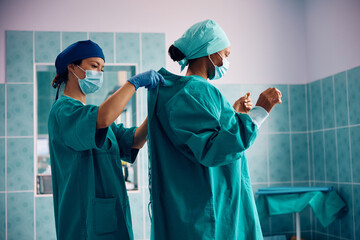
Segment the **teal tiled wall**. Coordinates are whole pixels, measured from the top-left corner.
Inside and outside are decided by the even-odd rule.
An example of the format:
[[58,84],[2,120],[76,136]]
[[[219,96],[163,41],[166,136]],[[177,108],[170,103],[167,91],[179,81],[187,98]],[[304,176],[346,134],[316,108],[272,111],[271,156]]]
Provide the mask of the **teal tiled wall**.
[[310,168],[308,144],[308,134],[306,133],[292,133],[291,135],[292,155],[293,177],[293,181],[296,182],[305,182],[309,181],[310,177],[310,172],[309,170]]
[[350,211],[342,218],[337,220],[325,229],[317,222],[316,217],[313,226],[314,238],[325,239],[358,239],[360,236],[359,224],[360,220],[360,214],[359,210],[360,204],[360,196],[358,191],[360,184],[360,179],[359,175],[360,169],[360,124],[359,119],[360,113],[359,102],[360,80],[360,66],[340,73],[318,80],[307,85],[310,89],[309,100],[309,117],[313,128],[309,131],[311,152],[311,161],[313,165],[311,179],[312,185],[321,186],[334,186],[347,203]]
[[34,60],[33,52],[34,54],[33,43],[34,33],[27,31],[6,31],[6,83],[15,82],[22,82],[20,83],[28,82],[33,83],[33,64]]
[[119,63],[137,63],[140,67],[140,34],[138,33],[116,33],[116,62]]
[[42,63],[54,63],[57,55],[60,53],[60,32],[35,32],[35,62],[37,63],[41,62]]
[[305,98],[306,100],[306,86],[304,85],[290,85],[289,87],[289,91],[290,113],[290,117],[291,121],[290,128],[292,132],[303,132],[308,130],[307,125],[307,108]]
[[55,224],[53,208],[53,202],[51,197],[37,197],[35,199],[36,219],[36,239],[41,240],[56,240],[55,231],[55,227],[54,229]]
[[5,84],[0,84],[0,137],[3,136],[5,136]]
[[8,138],[7,141],[7,191],[33,191],[34,187],[34,172],[33,167],[34,163],[33,146],[33,138]]
[[348,102],[349,104],[349,115],[350,125],[360,124],[360,93],[359,95],[360,89],[360,83],[359,85],[360,77],[360,67],[353,69],[349,71],[347,71],[348,89],[348,99],[352,100]]
[[0,180],[1,178],[0,185],[0,192],[5,191],[5,172],[6,171],[5,166],[5,138],[0,138]]
[[7,193],[7,240],[14,240],[27,239],[29,240],[34,239],[34,196],[32,192],[13,192],[15,193],[9,192],[11,193]]
[[105,62],[108,63],[114,63],[114,33],[102,33],[96,32],[98,33],[90,33],[89,35],[89,39],[97,43],[102,49],[105,56]]
[[33,119],[33,84],[15,84],[7,83],[7,90],[6,94],[7,98],[6,100],[7,104],[7,136],[33,136],[33,130],[34,126]]
[[85,32],[61,32],[62,37],[61,38],[62,42],[61,51],[63,50],[73,43],[74,43],[81,40],[87,40],[88,38],[88,34]]
[[158,70],[162,67],[164,67],[166,62],[165,58],[166,54],[165,39],[165,35],[160,33],[143,33],[141,37],[142,41],[141,47],[142,51],[142,71],[146,71],[151,69]]
[[336,127],[347,126],[348,124],[348,109],[347,98],[343,96],[347,96],[346,72],[341,72],[343,73],[336,74],[334,77],[334,89],[336,89],[335,94],[335,113],[336,111],[335,117]]

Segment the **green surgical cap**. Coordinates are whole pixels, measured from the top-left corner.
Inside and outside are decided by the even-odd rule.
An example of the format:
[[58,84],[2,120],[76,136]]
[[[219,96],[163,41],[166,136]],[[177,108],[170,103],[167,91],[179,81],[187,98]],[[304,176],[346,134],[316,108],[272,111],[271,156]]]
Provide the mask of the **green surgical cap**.
[[185,58],[179,62],[182,71],[188,63],[188,60],[202,57],[207,56],[222,50],[230,46],[230,42],[222,28],[213,20],[206,20],[195,24],[188,29],[179,39],[175,41],[173,45],[181,51],[185,56]]

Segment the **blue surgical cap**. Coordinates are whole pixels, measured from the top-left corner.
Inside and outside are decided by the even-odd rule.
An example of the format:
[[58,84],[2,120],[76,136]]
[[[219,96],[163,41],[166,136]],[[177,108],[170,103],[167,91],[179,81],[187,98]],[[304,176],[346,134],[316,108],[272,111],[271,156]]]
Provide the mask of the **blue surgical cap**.
[[76,61],[88,58],[95,57],[99,57],[105,60],[105,58],[102,50],[99,45],[90,40],[85,40],[83,41],[79,41],[70,45],[57,56],[55,63],[57,74],[61,74],[65,72],[67,68],[68,65]]
[[188,29],[179,39],[175,41],[173,45],[181,51],[185,56],[185,58],[179,62],[182,71],[188,63],[188,60],[202,57],[207,56],[222,50],[230,46],[230,42],[222,28],[213,20],[206,20],[195,24]]

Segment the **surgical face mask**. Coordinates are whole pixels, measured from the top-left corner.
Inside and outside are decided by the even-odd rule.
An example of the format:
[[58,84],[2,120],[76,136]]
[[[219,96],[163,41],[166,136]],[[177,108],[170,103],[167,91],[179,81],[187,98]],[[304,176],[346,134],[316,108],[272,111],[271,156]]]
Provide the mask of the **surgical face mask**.
[[85,72],[85,77],[84,79],[80,79],[74,72],[72,72],[78,79],[79,85],[82,92],[86,95],[97,92],[101,87],[103,82],[103,72],[99,71],[86,70],[86,71],[79,66],[77,65],[81,70]]
[[217,53],[222,59],[222,66],[219,67],[216,65],[214,63],[211,59],[210,56],[208,56],[215,69],[215,72],[213,77],[209,78],[211,80],[215,80],[219,79],[225,75],[229,67],[229,61],[225,58],[223,58],[217,51]]

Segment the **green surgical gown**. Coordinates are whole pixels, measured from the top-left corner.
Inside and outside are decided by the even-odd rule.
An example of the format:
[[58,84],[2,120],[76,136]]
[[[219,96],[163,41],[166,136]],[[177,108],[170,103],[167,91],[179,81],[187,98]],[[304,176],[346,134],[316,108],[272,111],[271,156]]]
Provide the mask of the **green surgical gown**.
[[249,176],[245,151],[252,144],[258,133],[258,128],[247,114],[236,113],[233,108],[218,90],[204,79],[198,76],[179,76],[171,73],[162,68],[159,72],[166,80],[166,84],[148,92],[148,100],[149,131],[148,138],[150,169],[150,183],[152,219],[151,239],[158,240],[191,240],[204,239],[229,240],[242,239],[246,240],[263,239]]
[[62,240],[96,240],[133,239],[130,211],[128,198],[122,171],[121,159],[131,162],[135,159],[137,151],[131,149],[135,128],[126,129],[121,125],[113,124],[107,128],[96,130],[98,107],[93,105],[84,105],[79,101],[66,96],[61,96],[54,104],[50,112],[48,126],[52,176],[54,208],[57,239]]

